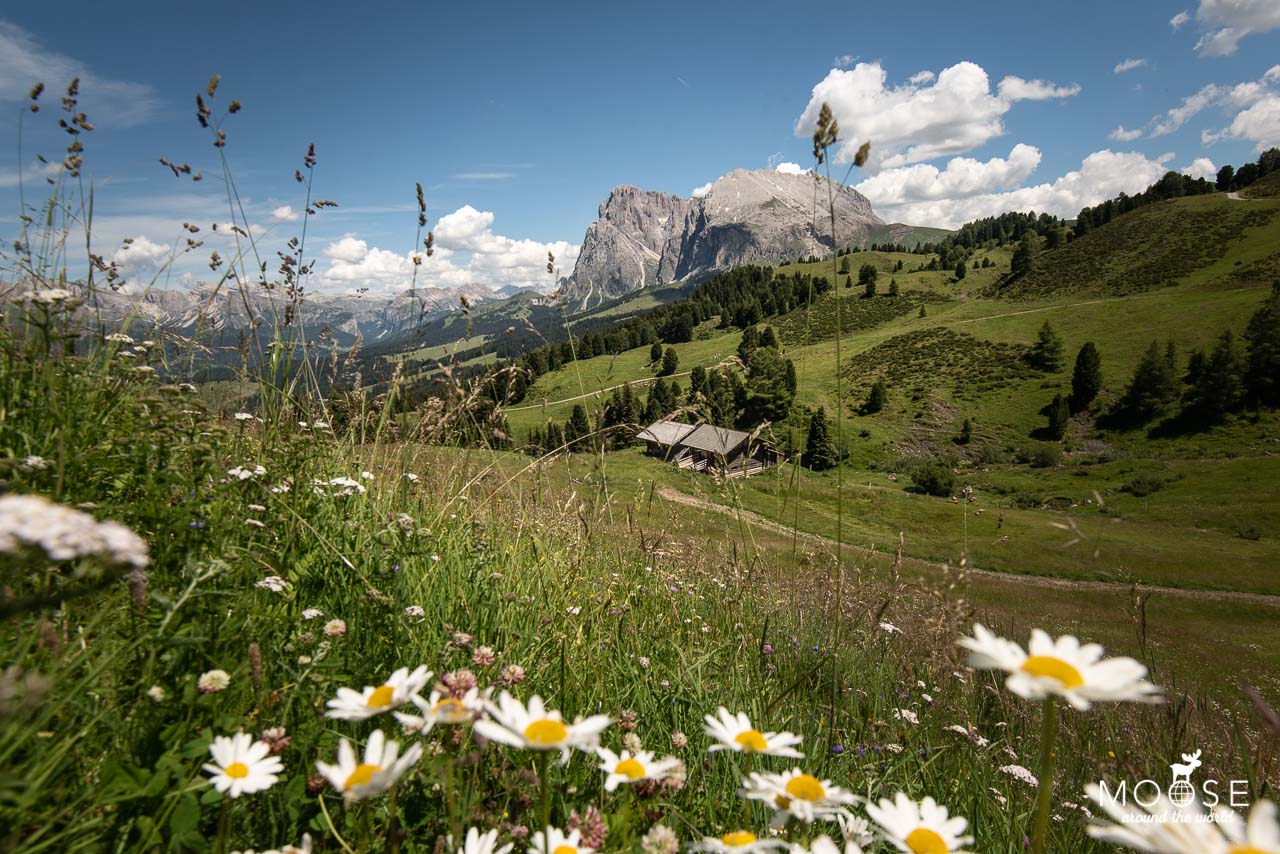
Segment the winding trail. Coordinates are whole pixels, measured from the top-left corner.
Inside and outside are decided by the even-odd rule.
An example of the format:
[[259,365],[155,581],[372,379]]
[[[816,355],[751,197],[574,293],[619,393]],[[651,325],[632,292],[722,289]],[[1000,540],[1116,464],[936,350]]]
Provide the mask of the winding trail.
[[[821,535],[803,531],[798,531],[748,510],[735,508],[696,497],[671,487],[660,487],[656,492],[664,500],[725,515],[786,536],[795,536],[812,544],[833,548],[838,545],[834,539]],[[980,569],[969,566],[964,571],[969,575],[993,582],[1025,587],[1071,591],[1126,593],[1132,590],[1134,585],[1116,582],[1074,580]],[[1145,592],[1200,601],[1216,601],[1245,603],[1280,608],[1280,596],[1264,594],[1232,591],[1197,590],[1142,584],[1138,588]],[[905,555],[905,559],[914,565],[933,572],[956,572],[957,567]],[[874,553],[871,549],[845,543],[844,548],[869,556]],[[885,552],[874,552],[884,557]]]

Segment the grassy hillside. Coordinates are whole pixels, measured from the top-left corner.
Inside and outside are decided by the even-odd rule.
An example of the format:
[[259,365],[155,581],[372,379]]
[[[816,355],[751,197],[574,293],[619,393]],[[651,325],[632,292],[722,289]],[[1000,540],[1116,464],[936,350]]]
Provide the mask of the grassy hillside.
[[1027,274],[1001,284],[998,294],[1005,299],[1024,299],[1070,293],[1096,295],[1126,295],[1169,286],[1184,282],[1208,283],[1249,281],[1232,268],[1274,257],[1280,244],[1280,202],[1264,201],[1245,202],[1228,199],[1225,193],[1163,201],[1136,210],[1047,254]]

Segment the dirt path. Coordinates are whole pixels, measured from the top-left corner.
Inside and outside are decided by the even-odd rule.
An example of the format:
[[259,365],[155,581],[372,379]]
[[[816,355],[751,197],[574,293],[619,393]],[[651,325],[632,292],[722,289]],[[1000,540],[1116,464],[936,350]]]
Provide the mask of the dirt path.
[[[747,510],[741,510],[693,496],[671,487],[660,487],[657,493],[665,500],[741,519],[755,526],[788,536],[795,536],[809,543],[834,548],[837,544],[832,538],[804,531],[797,532],[786,526]],[[965,571],[970,575],[991,581],[1018,586],[1073,591],[1127,593],[1134,587],[1126,583],[1073,580],[1042,576],[1027,575],[968,567]],[[1140,584],[1141,591],[1201,601],[1225,601],[1246,603],[1280,608],[1280,596],[1232,591],[1206,591]],[[906,556],[913,565],[935,572],[955,572],[957,567]],[[871,549],[845,544],[845,548],[867,555],[873,554]]]

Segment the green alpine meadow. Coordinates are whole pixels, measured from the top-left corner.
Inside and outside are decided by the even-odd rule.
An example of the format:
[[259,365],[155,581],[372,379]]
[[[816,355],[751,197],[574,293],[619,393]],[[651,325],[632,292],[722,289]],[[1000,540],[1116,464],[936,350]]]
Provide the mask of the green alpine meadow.
[[1274,0],[1020,8],[709,5],[280,5],[185,9],[143,1],[109,8],[76,2],[0,10],[0,692],[0,851],[410,854],[1280,854],[1280,28]]

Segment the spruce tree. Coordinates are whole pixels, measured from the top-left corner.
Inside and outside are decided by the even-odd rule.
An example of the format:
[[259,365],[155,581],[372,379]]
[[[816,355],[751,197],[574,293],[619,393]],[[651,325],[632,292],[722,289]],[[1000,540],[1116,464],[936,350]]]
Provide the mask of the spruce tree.
[[1245,386],[1246,362],[1231,331],[1227,330],[1219,338],[1217,343],[1205,360],[1194,387],[1191,391],[1192,406],[1203,414],[1215,418],[1238,411],[1245,402]]
[[824,408],[819,407],[811,417],[806,440],[804,457],[807,467],[815,471],[823,471],[834,467],[838,462],[838,453],[827,420]]
[[1034,257],[1039,247],[1039,241],[1034,231],[1028,230],[1023,235],[1013,255],[1011,263],[1011,272],[1015,275],[1021,275],[1030,271]]
[[868,398],[864,405],[862,410],[864,414],[872,414],[880,412],[887,403],[888,395],[888,391],[887,386],[883,380],[878,380],[873,384]]
[[954,271],[955,277],[959,280],[963,280],[967,275],[968,270],[966,262],[962,259],[956,263]]
[[1033,366],[1045,372],[1057,372],[1061,367],[1063,344],[1047,319],[1040,329],[1037,340],[1027,358]]
[[1100,355],[1093,342],[1086,342],[1079,351],[1075,363],[1072,379],[1072,389],[1069,402],[1071,411],[1075,413],[1084,411],[1097,396],[1101,389],[1102,380]]
[[656,364],[662,358],[663,350],[661,343],[655,341],[650,347],[649,356],[649,364]]
[[1136,368],[1121,405],[1130,413],[1145,421],[1162,412],[1174,400],[1177,391],[1176,380],[1157,341],[1153,341]]
[[859,277],[859,284],[864,285],[864,293],[866,297],[871,298],[876,295],[876,285],[878,277],[878,272],[874,266],[870,264],[865,264],[860,268]]
[[564,429],[564,439],[571,449],[575,450],[585,448],[592,431],[586,411],[582,404],[575,404]]
[[674,349],[675,348],[667,347],[663,354],[659,374],[659,376],[669,376],[675,373],[678,367],[678,355]]
[[918,313],[918,317],[923,318],[927,316],[927,312],[926,305],[922,303]]
[[1247,347],[1247,363],[1245,383],[1249,401],[1255,405],[1270,407],[1280,406],[1280,281],[1273,283],[1271,294],[1250,320],[1244,335]]
[[749,359],[752,352],[761,345],[759,329],[754,326],[749,326],[743,330],[742,337],[738,346],[737,351],[738,356],[745,364]]
[[1061,394],[1056,394],[1048,407],[1048,434],[1051,439],[1060,440],[1065,437],[1069,423],[1070,414],[1067,399]]
[[900,289],[895,277],[891,279],[889,290],[889,297],[898,297],[900,293]]

